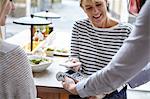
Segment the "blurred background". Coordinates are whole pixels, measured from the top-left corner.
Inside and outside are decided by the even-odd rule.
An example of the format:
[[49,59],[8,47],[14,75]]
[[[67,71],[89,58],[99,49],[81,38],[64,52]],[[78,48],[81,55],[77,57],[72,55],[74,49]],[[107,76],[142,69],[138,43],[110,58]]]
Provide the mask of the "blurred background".
[[[82,10],[79,6],[79,0],[14,0],[16,6],[16,10],[12,13],[11,14],[8,19],[4,28],[3,26],[3,31],[6,33],[5,38],[6,39],[13,37],[13,36],[22,31],[30,28],[30,26],[21,25],[13,24],[13,20],[17,19],[18,18],[26,16],[30,16],[33,13],[44,11],[49,10],[47,11],[53,12],[59,15],[60,15],[61,18],[57,19],[49,19],[49,21],[52,21],[52,25],[54,29],[53,29],[56,34],[56,38],[55,43],[60,43],[64,46],[70,46],[71,33],[72,27],[75,21],[81,19],[85,18],[86,16]],[[128,12],[128,0],[109,0],[110,15],[119,20],[122,22],[128,22],[134,24],[135,18],[135,16],[130,15]],[[144,85],[137,88],[133,89],[128,88],[128,99],[150,99],[150,83],[148,83]],[[61,42],[60,40],[61,38]]]
[[[85,17],[84,13],[80,7],[79,6],[79,0],[14,0],[16,6],[16,10],[10,15],[8,21],[7,19],[7,24],[5,28],[4,27],[4,31],[7,31],[6,34],[5,38],[8,38],[23,30],[30,27],[26,26],[24,26],[13,24],[12,23],[12,22],[14,19],[26,16],[30,16],[33,13],[49,10],[50,11],[60,15],[62,17],[59,19],[54,19],[53,21],[52,19],[55,30],[61,30],[65,32],[70,33],[72,28],[72,26],[75,20],[77,20],[81,19]],[[129,0],[109,0],[110,4],[109,2],[110,15],[119,20],[122,22],[126,22],[133,23],[135,19],[135,17],[131,15],[129,15],[127,7],[128,6],[127,1]],[[18,28],[13,28],[16,27]]]

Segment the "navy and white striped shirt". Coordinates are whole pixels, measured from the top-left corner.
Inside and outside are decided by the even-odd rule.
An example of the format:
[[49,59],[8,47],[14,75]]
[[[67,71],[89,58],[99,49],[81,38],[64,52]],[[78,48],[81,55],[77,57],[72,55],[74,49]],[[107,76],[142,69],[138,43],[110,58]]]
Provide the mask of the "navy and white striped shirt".
[[71,47],[71,54],[77,56],[82,64],[82,70],[84,74],[89,75],[90,75],[98,70],[100,70],[104,67],[110,62],[113,56],[114,56],[121,46],[123,42],[128,36],[130,33],[132,29],[132,28],[131,24],[124,23],[120,23],[114,27],[110,28],[99,28],[93,27],[89,20],[88,19],[84,19],[84,20],[77,21],[74,25],[72,32]]

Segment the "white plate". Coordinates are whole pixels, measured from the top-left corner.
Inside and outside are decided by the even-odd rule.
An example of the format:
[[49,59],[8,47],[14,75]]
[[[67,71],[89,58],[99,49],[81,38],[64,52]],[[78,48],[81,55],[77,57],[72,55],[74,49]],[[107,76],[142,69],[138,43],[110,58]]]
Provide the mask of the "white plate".
[[54,55],[63,56],[67,56],[65,57],[69,56],[69,53],[58,52],[56,51],[55,50]]
[[61,66],[64,66],[68,68],[77,66],[81,65],[81,62],[72,63],[71,61],[66,61],[68,62],[60,63]]
[[29,61],[33,59],[43,59],[41,60],[46,59],[47,61],[40,62],[39,64],[33,64],[30,62],[31,67],[33,72],[40,72],[45,70],[51,65],[52,61],[52,59],[48,57],[36,55],[29,55],[28,57]]

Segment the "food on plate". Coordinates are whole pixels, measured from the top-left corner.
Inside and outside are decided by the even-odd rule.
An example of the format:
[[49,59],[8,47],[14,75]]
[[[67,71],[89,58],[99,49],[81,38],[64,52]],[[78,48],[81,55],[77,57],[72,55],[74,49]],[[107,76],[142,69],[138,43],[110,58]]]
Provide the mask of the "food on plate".
[[57,49],[56,52],[67,53],[68,53],[68,50],[66,49]]
[[54,52],[54,49],[52,48],[46,48],[45,51],[46,56],[53,56]]
[[29,55],[28,58],[29,61],[33,72],[41,72],[47,69],[52,63],[52,59],[48,57],[37,55]]
[[34,59],[29,59],[31,64],[34,65],[43,63],[47,63],[51,62],[51,61],[45,58],[32,58]]
[[46,51],[54,51],[54,49],[52,48],[47,48]]

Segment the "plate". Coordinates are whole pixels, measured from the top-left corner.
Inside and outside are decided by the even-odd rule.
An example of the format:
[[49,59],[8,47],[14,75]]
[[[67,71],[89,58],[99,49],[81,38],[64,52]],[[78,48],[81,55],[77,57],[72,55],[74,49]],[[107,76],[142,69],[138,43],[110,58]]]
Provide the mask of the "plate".
[[56,50],[54,53],[55,56],[67,56],[65,57],[69,56],[69,53],[57,52]]
[[28,58],[33,72],[41,72],[45,70],[51,65],[52,61],[52,59],[48,57],[36,55],[29,55]]
[[69,51],[66,49],[57,49],[54,51],[54,55],[59,56],[67,56],[65,57],[69,56]]
[[60,63],[61,66],[65,66],[65,67],[69,68],[77,66],[80,66],[81,64],[81,62],[77,62],[73,63],[72,61],[67,61],[63,63]]

